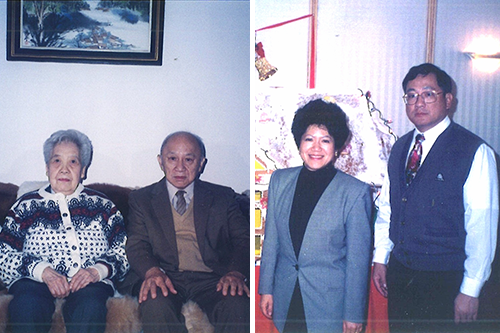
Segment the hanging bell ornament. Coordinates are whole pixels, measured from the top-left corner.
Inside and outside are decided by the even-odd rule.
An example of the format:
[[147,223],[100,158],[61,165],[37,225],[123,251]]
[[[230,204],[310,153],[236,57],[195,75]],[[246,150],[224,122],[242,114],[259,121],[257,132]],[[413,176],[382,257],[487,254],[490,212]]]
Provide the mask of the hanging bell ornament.
[[255,45],[255,51],[256,55],[255,60],[255,65],[259,73],[259,80],[262,81],[266,80],[277,72],[277,68],[273,66],[269,63],[265,57],[265,55],[261,41]]

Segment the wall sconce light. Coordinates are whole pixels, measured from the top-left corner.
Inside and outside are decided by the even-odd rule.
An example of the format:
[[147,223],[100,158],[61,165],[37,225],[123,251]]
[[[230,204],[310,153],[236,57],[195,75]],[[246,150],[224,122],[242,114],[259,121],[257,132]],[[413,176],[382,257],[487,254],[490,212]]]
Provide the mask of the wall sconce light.
[[474,39],[467,47],[464,53],[469,56],[472,61],[475,68],[480,71],[488,73],[492,73],[500,68],[500,41],[492,36],[485,36],[483,35],[478,38]]

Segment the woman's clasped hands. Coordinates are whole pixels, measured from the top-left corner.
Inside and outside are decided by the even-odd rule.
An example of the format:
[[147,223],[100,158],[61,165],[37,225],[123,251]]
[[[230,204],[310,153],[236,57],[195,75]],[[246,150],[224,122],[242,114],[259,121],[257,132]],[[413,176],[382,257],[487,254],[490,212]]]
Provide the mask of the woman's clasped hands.
[[43,282],[47,285],[52,295],[56,298],[63,298],[67,297],[70,293],[75,292],[85,287],[89,284],[99,282],[100,278],[99,274],[97,270],[93,268],[80,269],[71,279],[71,281],[68,281],[67,277],[59,273],[52,268],[48,267],[43,270],[42,277]]

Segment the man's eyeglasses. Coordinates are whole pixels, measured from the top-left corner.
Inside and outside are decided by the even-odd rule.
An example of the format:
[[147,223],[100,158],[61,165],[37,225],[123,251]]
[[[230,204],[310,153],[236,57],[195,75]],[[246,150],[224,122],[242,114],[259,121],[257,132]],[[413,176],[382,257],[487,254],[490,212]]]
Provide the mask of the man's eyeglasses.
[[404,102],[408,105],[412,105],[416,104],[419,96],[422,98],[425,103],[433,103],[437,101],[437,97],[438,95],[444,93],[441,91],[442,92],[437,92],[433,90],[429,90],[431,91],[425,91],[420,94],[414,92],[405,94],[403,97]]

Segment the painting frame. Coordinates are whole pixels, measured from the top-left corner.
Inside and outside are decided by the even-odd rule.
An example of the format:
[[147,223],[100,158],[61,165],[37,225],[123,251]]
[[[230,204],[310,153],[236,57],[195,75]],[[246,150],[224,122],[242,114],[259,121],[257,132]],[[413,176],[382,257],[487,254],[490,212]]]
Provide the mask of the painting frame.
[[101,64],[134,65],[145,65],[162,66],[163,43],[164,27],[165,0],[149,0],[151,10],[149,24],[149,51],[144,50],[140,52],[135,51],[111,50],[85,50],[57,48],[31,47],[29,48],[21,47],[21,34],[23,30],[21,26],[22,4],[23,0],[7,0],[7,61],[16,61],[51,62],[74,63]]

